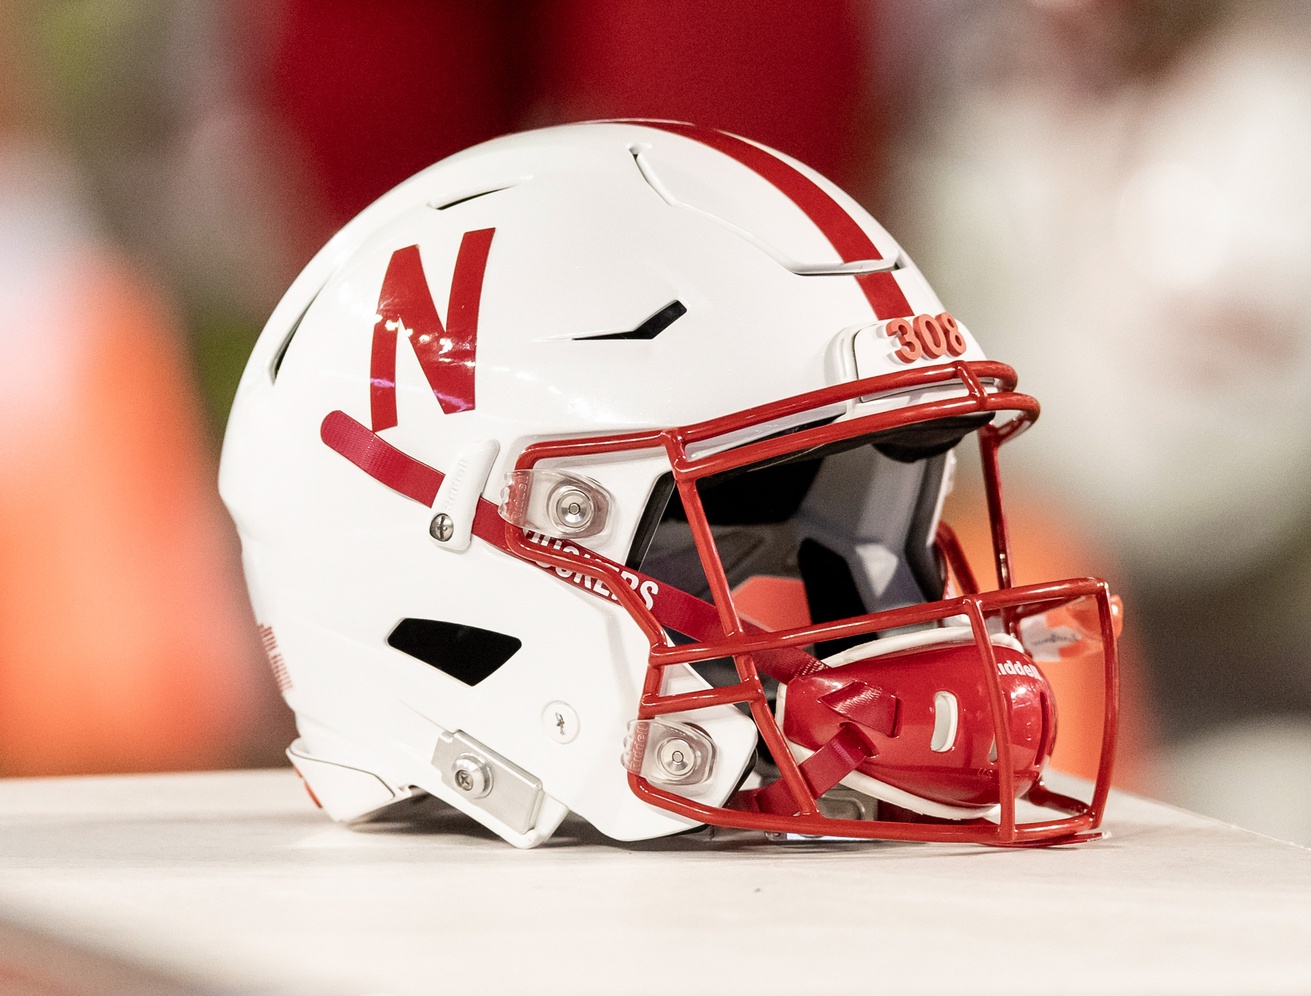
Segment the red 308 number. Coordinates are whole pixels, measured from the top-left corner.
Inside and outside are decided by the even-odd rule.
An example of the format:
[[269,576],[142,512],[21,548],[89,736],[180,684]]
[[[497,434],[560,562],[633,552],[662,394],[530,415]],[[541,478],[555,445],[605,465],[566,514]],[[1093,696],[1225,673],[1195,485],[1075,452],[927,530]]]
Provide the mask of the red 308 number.
[[906,364],[922,358],[936,359],[948,354],[954,357],[962,356],[968,347],[958,322],[948,313],[944,312],[935,317],[927,314],[916,315],[913,319],[905,318],[894,319],[885,324],[886,335],[898,338],[899,347],[892,355]]

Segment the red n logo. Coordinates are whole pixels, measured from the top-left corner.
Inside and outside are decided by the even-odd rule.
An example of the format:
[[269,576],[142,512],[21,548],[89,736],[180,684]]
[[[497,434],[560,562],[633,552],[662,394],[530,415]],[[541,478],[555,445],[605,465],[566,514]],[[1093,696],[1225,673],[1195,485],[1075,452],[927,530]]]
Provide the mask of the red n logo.
[[426,378],[444,413],[450,414],[473,409],[479,308],[486,263],[495,228],[465,232],[459,249],[452,280],[445,327],[439,317],[424,272],[417,244],[394,251],[384,278],[377,309],[379,318],[373,329],[370,396],[372,426],[374,433],[396,425],[395,374],[397,336],[403,332],[414,351]]

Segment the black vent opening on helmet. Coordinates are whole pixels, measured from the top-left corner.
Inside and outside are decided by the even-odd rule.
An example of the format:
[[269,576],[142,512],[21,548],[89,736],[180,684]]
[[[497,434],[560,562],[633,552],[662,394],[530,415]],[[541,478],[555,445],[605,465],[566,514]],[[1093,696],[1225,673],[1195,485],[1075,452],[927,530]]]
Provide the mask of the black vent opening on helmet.
[[512,636],[459,623],[406,617],[400,621],[387,638],[389,645],[470,686],[475,686],[490,676],[510,659],[522,646],[522,641]]
[[675,300],[653,314],[632,330],[575,337],[580,341],[621,340],[652,340],[681,317],[687,313],[687,308],[681,301]]
[[269,371],[271,381],[275,384],[288,349],[300,326],[320,292],[316,292],[310,299],[293,323],[275,352]]
[[439,211],[447,210],[458,205],[508,189],[508,186],[501,186],[461,196],[453,200],[440,204],[432,204],[428,205],[434,210]]

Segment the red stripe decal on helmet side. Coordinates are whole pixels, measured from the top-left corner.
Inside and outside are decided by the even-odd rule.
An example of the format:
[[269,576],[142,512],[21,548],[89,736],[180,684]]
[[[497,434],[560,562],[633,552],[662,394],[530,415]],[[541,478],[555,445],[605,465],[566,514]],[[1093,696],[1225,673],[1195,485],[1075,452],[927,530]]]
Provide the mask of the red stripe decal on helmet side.
[[[320,435],[325,444],[376,480],[398,493],[427,506],[432,506],[445,475],[440,471],[405,453],[344,412],[338,410],[328,413],[321,424]],[[480,497],[476,510],[473,533],[483,539],[504,548],[504,524],[494,503]]]
[[[374,326],[371,350],[370,373],[370,405],[372,427],[376,431],[397,426],[397,411],[395,395],[395,374],[397,329],[388,327],[385,320],[381,319]],[[390,278],[391,270],[390,265],[387,273]]]
[[[476,352],[481,294],[487,261],[495,228],[465,232],[458,251],[448,303],[446,337],[451,343],[430,341],[422,344],[415,342],[415,350],[444,412],[451,413],[473,409],[475,405],[475,382]],[[434,383],[434,370],[440,368],[445,374],[444,382]]]
[[432,505],[443,477],[441,473],[404,453],[340,410],[329,413],[323,420],[320,431],[321,441],[372,477],[399,493],[428,506]]
[[[630,122],[671,132],[700,142],[735,159],[768,181],[800,208],[817,225],[844,262],[884,258],[867,234],[849,213],[815,182],[788,163],[760,147],[729,133],[679,122],[631,119]],[[892,272],[881,272],[854,276],[878,319],[910,316],[913,311]]]

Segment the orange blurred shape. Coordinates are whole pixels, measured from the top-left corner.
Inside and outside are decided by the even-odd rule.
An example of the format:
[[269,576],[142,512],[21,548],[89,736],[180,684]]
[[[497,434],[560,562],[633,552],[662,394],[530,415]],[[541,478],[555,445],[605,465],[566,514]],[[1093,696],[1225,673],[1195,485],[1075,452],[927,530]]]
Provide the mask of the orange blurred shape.
[[211,767],[234,763],[260,703],[250,663],[253,641],[215,491],[215,462],[208,448],[177,327],[150,288],[117,261],[87,251],[43,266],[14,309],[0,317],[10,371],[0,374],[7,397],[0,399],[0,716],[0,774],[43,774]]
[[[1078,600],[1023,619],[1019,625],[1019,632],[1024,646],[1035,661],[1041,663],[1080,659],[1087,655],[1100,653],[1101,643],[1101,623],[1096,601],[1091,597]],[[1119,638],[1123,631],[1123,604],[1119,596],[1110,595],[1111,624],[1114,637]]]

